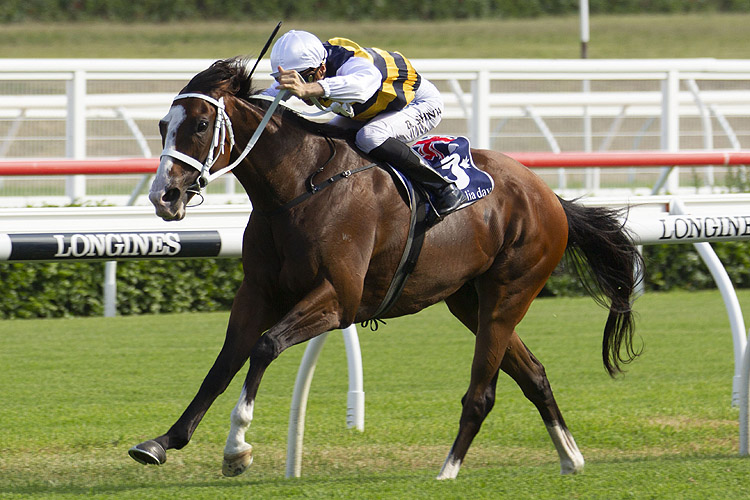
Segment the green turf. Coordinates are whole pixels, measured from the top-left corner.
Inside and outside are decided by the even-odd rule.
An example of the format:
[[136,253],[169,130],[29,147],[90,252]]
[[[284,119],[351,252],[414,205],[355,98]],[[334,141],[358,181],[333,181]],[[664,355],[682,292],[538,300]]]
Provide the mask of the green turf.
[[[648,295],[636,302],[643,355],[616,381],[605,375],[598,353],[605,312],[587,299],[539,299],[518,329],[523,339],[544,363],[562,411],[588,463],[583,475],[561,478],[556,454],[535,409],[506,376],[499,380],[496,406],[471,448],[457,481],[434,481],[457,430],[461,396],[466,389],[473,341],[440,304],[412,317],[391,320],[376,333],[360,330],[365,373],[366,421],[364,433],[345,429],[346,363],[341,335],[332,333],[318,363],[309,403],[302,479],[284,480],[288,412],[294,379],[303,348],[293,347],[272,364],[263,380],[248,438],[255,448],[255,463],[245,475],[228,480],[220,475],[222,449],[243,376],[239,376],[214,405],[185,450],[170,450],[166,465],[144,468],[127,457],[128,447],[166,431],[191,399],[221,345],[227,313],[53,320],[3,321],[0,342],[0,498],[330,498],[739,498],[746,493],[750,459],[738,457],[738,410],[730,406],[733,353],[727,317],[718,291]],[[739,301],[747,308],[750,292],[742,292]]]
[[[220,22],[151,24],[81,23],[4,25],[0,31],[0,58],[80,57],[171,58],[223,58],[243,54],[258,54],[275,24],[241,20],[233,23]],[[440,22],[321,22],[285,21],[282,29],[308,29],[322,38],[336,36],[350,37],[362,44],[400,51],[412,58],[580,58],[579,20],[577,16],[528,19],[504,19]],[[693,57],[748,58],[750,14],[699,13],[678,15],[592,16],[590,24],[589,58],[650,58]]]

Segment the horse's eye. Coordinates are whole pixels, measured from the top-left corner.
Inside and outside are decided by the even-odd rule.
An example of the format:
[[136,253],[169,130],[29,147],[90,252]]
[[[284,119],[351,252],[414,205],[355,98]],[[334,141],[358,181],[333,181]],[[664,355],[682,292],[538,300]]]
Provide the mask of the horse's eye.
[[196,129],[196,132],[199,133],[203,132],[207,130],[209,124],[208,120],[202,119],[198,122]]

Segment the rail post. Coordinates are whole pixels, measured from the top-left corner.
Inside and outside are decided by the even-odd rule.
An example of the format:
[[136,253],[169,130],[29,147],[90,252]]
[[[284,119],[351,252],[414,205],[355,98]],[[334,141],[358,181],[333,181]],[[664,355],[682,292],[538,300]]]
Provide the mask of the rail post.
[[[666,73],[665,78],[662,82],[662,101],[661,146],[663,150],[670,152],[675,152],[679,151],[679,87],[680,79],[678,70],[670,70]],[[679,167],[674,167],[668,172],[669,167],[662,168],[663,173],[669,172],[666,178],[666,191],[672,193],[676,193],[679,186]]]
[[490,73],[486,70],[479,70],[476,74],[476,79],[472,81],[472,108],[471,131],[471,138],[475,147],[483,149],[490,149],[490,125],[489,106],[485,103],[489,102],[490,90]]
[[[87,141],[86,126],[86,72],[82,70],[77,70],[72,73],[71,79],[66,82],[67,98],[66,121],[66,156],[76,160],[86,159],[86,145]],[[66,178],[66,195],[73,201],[86,195],[86,178],[82,175],[73,175]]]
[[[286,469],[286,478],[300,477],[301,473],[304,432],[307,402],[314,371],[321,351],[329,333],[325,332],[309,341],[299,367],[293,392],[289,418]],[[355,428],[360,431],[364,431],[364,404],[363,375],[361,353],[357,332],[355,325],[350,325],[342,331],[347,355],[349,378],[349,390],[347,398],[347,428]]]
[[740,385],[739,398],[740,414],[739,419],[740,435],[739,452],[740,456],[748,456],[750,453],[748,444],[750,433],[750,349],[746,345],[743,357],[743,364]]
[[[741,307],[729,275],[709,242],[692,243],[694,247],[709,270],[720,292],[724,302],[730,324],[734,347],[735,367],[732,388],[731,406],[735,407],[741,404],[740,400],[743,363],[743,356],[747,348],[747,339]],[[688,213],[683,202],[677,198],[670,203],[670,214],[683,215]]]

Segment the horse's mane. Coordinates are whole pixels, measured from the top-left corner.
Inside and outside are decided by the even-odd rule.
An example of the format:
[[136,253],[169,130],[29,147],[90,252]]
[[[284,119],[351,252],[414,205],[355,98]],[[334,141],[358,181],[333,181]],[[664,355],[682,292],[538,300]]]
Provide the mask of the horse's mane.
[[216,61],[206,69],[195,75],[183,89],[181,93],[195,92],[209,94],[213,92],[224,93],[242,98],[252,93],[257,93],[257,90],[252,89],[252,81],[248,66],[249,58],[237,56],[237,57]]
[[[209,68],[195,75],[180,93],[195,92],[209,94],[216,91],[220,94],[228,94],[248,102],[265,110],[271,103],[262,99],[254,99],[263,89],[254,89],[250,69],[250,57],[237,56],[237,57],[215,61]],[[313,122],[287,108],[279,107],[276,112],[281,114],[284,119],[289,119],[299,127],[313,134],[353,141],[353,132],[330,124]]]

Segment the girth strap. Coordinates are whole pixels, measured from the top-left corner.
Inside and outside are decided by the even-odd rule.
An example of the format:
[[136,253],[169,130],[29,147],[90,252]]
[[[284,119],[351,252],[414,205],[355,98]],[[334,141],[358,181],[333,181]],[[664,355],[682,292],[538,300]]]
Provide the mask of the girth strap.
[[362,327],[370,326],[373,331],[377,330],[378,321],[383,321],[379,318],[393,306],[400,296],[406,283],[407,279],[414,269],[418,260],[423,244],[426,230],[429,225],[425,220],[428,212],[426,203],[423,202],[423,194],[416,190],[411,181],[407,181],[406,185],[408,192],[408,196],[411,201],[411,215],[408,235],[402,256],[393,277],[390,285],[380,305],[370,320],[362,322]]

